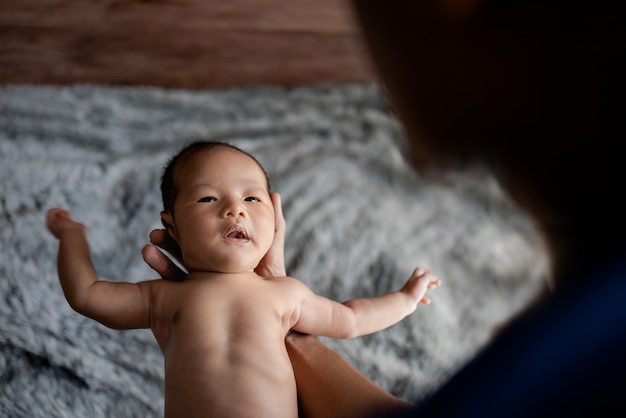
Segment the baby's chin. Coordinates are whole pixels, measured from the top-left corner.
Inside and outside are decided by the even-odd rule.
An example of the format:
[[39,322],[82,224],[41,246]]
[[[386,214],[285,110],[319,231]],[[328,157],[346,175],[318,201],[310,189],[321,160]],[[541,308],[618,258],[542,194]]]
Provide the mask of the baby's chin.
[[247,245],[243,246],[234,245],[236,246],[228,246],[225,251],[223,248],[198,248],[194,251],[187,252],[183,252],[183,264],[189,272],[198,271],[221,273],[238,273],[251,272],[255,270],[263,258],[267,251],[258,250]]

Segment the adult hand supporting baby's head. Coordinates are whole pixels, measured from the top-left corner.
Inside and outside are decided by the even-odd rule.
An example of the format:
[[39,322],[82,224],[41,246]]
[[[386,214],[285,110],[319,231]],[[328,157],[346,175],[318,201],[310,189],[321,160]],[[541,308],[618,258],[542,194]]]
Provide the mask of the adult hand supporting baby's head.
[[271,193],[271,198],[275,213],[275,232],[274,239],[271,246],[266,254],[261,260],[255,271],[258,275],[265,277],[281,277],[286,276],[286,271],[284,257],[284,247],[286,228],[286,222],[282,210],[280,194],[276,193]]
[[176,281],[182,281],[187,274],[182,270],[162,252],[158,249],[161,248],[169,253],[180,261],[182,259],[180,249],[175,241],[169,235],[165,229],[156,229],[151,231],[149,236],[151,244],[145,245],[142,249],[142,254],[144,261],[164,279]]
[[[150,236],[150,240],[151,244],[147,245],[142,248],[142,254],[144,261],[164,279],[176,281],[182,281],[187,274],[182,270],[163,253],[158,249],[161,248],[169,253],[181,262],[182,260],[180,249],[177,244],[169,235],[165,229],[156,229],[151,231]],[[257,274],[266,277],[281,277],[286,275],[284,259],[284,247],[286,224],[282,211],[280,196],[278,193],[272,193],[271,196],[275,212],[275,235],[272,245],[255,270]]]

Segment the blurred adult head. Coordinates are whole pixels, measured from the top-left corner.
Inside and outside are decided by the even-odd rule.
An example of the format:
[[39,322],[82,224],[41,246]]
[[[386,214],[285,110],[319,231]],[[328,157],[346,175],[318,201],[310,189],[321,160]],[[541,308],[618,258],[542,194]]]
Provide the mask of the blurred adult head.
[[476,163],[488,165],[499,177],[511,195],[528,209],[545,235],[552,252],[555,275],[561,276],[584,270],[624,249],[626,206],[623,201],[625,159],[620,148],[624,138],[623,93],[625,31],[623,6],[616,2],[597,1],[579,2],[540,0],[515,1],[477,0],[354,0],[355,8],[382,82],[405,128],[410,156],[418,168],[457,166]]

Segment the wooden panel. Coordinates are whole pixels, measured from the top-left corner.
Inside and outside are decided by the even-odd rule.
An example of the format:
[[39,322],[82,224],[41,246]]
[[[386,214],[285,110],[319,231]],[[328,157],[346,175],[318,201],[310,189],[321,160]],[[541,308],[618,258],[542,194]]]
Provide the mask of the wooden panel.
[[252,84],[273,84],[288,85],[324,82],[358,81],[372,79],[372,70],[361,35],[347,0],[96,0],[0,0],[0,83],[66,83],[139,84],[186,88],[205,88]]

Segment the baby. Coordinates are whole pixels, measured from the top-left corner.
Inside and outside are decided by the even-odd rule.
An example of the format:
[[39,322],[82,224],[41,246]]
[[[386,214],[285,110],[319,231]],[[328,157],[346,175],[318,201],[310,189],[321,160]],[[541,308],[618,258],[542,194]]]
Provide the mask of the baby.
[[417,268],[401,290],[376,297],[350,300],[339,303],[317,295],[298,280],[288,277],[260,277],[254,270],[269,249],[274,238],[275,215],[266,173],[255,158],[227,143],[201,142],[186,147],[170,161],[164,172],[161,186],[165,208],[160,217],[167,231],[180,247],[182,262],[189,273],[182,282],[155,280],[134,283],[100,281],[90,258],[86,227],[72,219],[64,209],[51,209],[47,215],[47,227],[59,240],[58,273],[65,296],[74,310],[109,327],[117,329],[150,328],[163,352],[165,363],[165,417],[298,417],[295,379],[284,341],[290,331],[340,338],[351,338],[378,331],[394,324],[414,311],[418,303],[427,303],[426,290],[440,285],[439,281],[428,269]]

